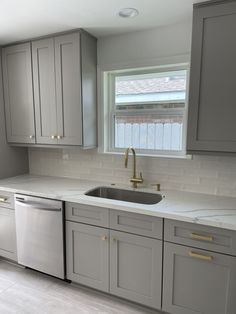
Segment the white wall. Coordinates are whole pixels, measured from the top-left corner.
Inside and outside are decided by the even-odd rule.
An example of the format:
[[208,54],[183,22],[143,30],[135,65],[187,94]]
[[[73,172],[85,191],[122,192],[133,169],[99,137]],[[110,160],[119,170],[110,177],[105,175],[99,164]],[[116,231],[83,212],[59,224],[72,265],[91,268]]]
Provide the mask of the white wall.
[[[189,60],[189,56],[191,44],[191,22],[186,22],[179,25],[174,25],[169,27],[99,39],[98,42],[98,57],[99,69],[103,69],[107,70],[119,67],[146,66],[153,64],[160,64],[177,62],[185,62]],[[148,187],[151,183],[161,183],[162,189],[170,189],[200,192],[210,194],[215,194],[231,196],[236,196],[236,157],[224,157],[194,156],[193,160],[164,158],[138,157],[138,170],[143,172],[145,183]],[[85,151],[78,149],[55,150],[51,149],[35,149],[29,150],[30,170],[32,174],[60,176],[94,180],[109,182],[128,183],[131,172],[131,163],[128,170],[124,168],[124,157],[120,155],[114,155],[98,154],[97,150]]]
[[[171,60],[178,56],[181,57],[190,54],[191,46],[191,21],[180,24],[149,30],[102,38],[98,40],[98,63],[99,67],[109,68],[113,65],[119,64],[131,66],[139,65],[143,66],[147,66],[159,59],[166,59]],[[188,62],[188,59],[184,60]]]
[[[14,176],[20,174],[27,173],[29,169],[28,168],[28,150],[25,148],[14,148],[9,146],[6,142],[5,124],[4,113],[4,107],[2,87],[2,78],[0,74],[0,180],[1,179],[7,177]],[[0,66],[0,72],[1,74],[1,64]],[[1,60],[1,54],[0,57]]]

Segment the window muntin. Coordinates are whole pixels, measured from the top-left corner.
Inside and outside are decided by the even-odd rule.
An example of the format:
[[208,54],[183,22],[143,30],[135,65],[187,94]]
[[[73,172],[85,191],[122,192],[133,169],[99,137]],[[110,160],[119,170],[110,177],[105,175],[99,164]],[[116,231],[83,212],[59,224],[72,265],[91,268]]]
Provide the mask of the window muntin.
[[135,147],[139,153],[150,154],[160,154],[181,155],[185,154],[185,133],[186,93],[187,69],[178,70],[164,71],[163,72],[145,71],[141,73],[131,72],[114,72],[109,74],[110,114],[109,151],[123,151],[126,147],[131,146]]

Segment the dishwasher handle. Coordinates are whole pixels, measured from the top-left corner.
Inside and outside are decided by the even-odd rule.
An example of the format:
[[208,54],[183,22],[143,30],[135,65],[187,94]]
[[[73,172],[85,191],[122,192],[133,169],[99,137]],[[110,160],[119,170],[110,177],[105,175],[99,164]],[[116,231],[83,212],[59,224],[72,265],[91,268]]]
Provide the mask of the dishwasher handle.
[[50,206],[51,205],[46,205],[46,206],[41,203],[32,201],[27,201],[16,199],[15,201],[18,205],[26,207],[30,207],[34,209],[42,210],[47,211],[58,211],[58,212],[62,210],[62,208],[58,208]]

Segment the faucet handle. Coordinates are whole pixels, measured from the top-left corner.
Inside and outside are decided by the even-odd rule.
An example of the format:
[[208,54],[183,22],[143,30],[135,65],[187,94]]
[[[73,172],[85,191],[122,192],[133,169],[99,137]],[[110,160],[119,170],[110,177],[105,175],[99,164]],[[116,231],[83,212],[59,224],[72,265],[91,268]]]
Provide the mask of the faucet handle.
[[161,185],[158,183],[154,184],[151,184],[151,186],[155,186],[157,191],[159,192],[160,191]]

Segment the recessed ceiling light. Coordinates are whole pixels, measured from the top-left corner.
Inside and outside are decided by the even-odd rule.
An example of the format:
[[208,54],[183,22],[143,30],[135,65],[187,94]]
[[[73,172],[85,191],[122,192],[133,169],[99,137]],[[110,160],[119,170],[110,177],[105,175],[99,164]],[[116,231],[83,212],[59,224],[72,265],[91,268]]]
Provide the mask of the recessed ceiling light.
[[138,14],[139,16],[139,11],[137,9],[133,8],[124,8],[118,12],[118,15],[123,18],[132,18],[137,16]]

